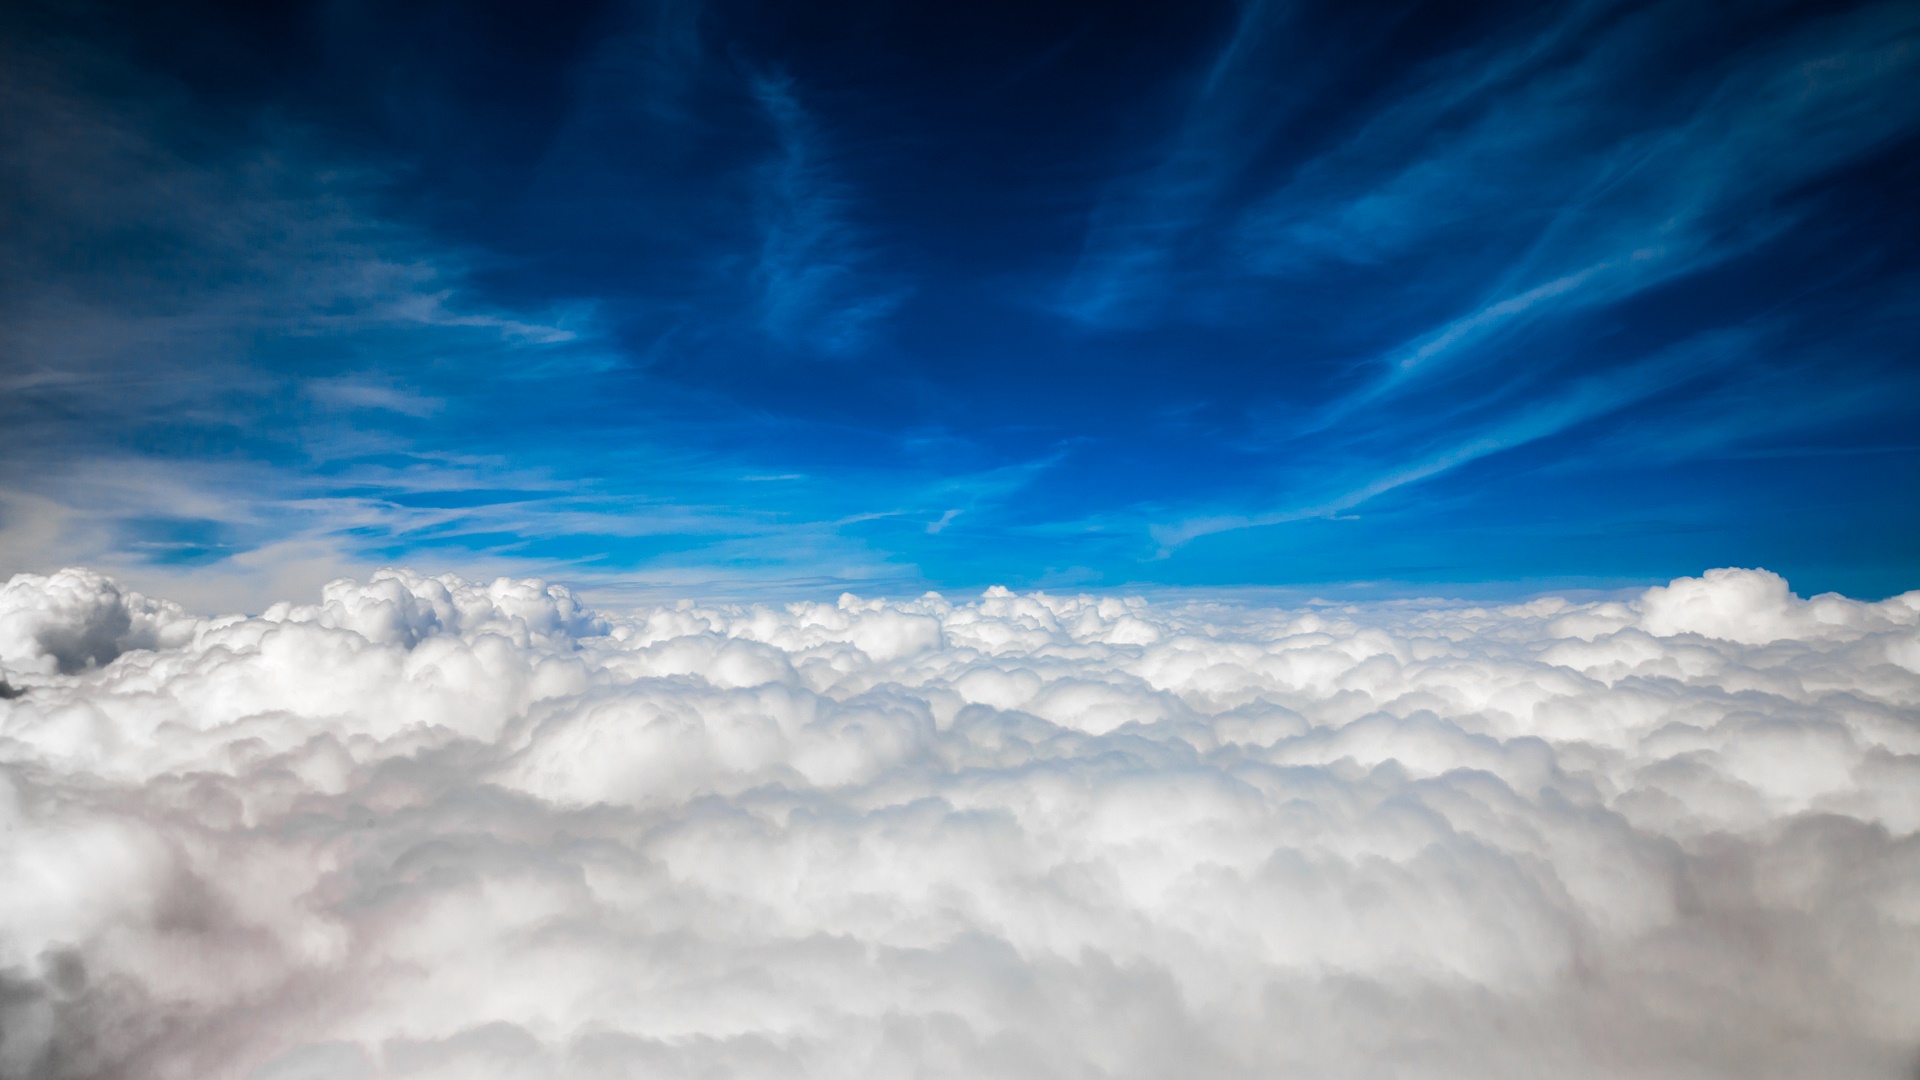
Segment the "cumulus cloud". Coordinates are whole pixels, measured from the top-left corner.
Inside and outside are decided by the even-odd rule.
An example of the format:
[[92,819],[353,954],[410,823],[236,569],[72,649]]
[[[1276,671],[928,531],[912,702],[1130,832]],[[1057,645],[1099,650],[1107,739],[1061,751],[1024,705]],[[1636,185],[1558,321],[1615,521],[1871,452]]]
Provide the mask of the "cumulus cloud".
[[1623,601],[1482,606],[1401,603],[1294,610],[988,591],[979,598],[590,611],[561,586],[384,572],[251,617],[198,618],[85,570],[13,578],[0,597],[0,876],[0,1075],[29,1077],[1230,1076],[1908,1076],[1914,1063],[1920,955],[1920,591],[1877,603],[1797,595],[1767,571],[1718,569]]

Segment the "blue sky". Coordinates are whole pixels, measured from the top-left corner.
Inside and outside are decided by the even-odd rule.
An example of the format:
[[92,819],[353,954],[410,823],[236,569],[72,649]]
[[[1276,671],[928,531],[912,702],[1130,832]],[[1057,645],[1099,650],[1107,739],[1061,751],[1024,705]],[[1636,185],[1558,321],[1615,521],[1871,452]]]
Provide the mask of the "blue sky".
[[1920,4],[490,4],[269,4],[21,3],[0,16],[0,195],[6,209],[0,256],[0,570],[87,562],[213,605],[388,563],[711,595],[978,588],[1283,587],[1374,595],[1609,587],[1731,565],[1765,565],[1807,591],[1880,596],[1920,585]]

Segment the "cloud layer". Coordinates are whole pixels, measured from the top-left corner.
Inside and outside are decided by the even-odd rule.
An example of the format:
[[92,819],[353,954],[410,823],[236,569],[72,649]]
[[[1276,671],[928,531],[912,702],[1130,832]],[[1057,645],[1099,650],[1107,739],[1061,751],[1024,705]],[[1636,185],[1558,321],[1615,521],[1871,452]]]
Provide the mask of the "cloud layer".
[[390,571],[249,617],[199,618],[84,570],[14,578],[0,594],[0,1008],[0,1075],[29,1077],[1226,1076],[1909,1076],[1920,975],[1920,592],[1877,603],[1797,595],[1767,571],[1713,570],[1622,602],[1265,607],[990,592],[976,599],[594,612],[542,581],[469,582]]

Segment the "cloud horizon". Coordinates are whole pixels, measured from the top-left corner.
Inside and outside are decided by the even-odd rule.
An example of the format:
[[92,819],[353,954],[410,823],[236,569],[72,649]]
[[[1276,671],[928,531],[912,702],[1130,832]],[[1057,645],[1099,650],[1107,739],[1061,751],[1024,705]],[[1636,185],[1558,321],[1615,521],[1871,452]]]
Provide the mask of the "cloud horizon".
[[1501,605],[1404,601],[1295,607],[987,590],[981,597],[590,609],[559,585],[385,571],[247,616],[204,618],[85,570],[13,577],[0,592],[0,921],[0,1075],[30,1077],[407,1077],[1281,1075],[1523,1076],[1909,1074],[1920,957],[1920,591],[1871,604],[1831,594],[1802,599],[1771,572],[1722,568],[1615,599]]

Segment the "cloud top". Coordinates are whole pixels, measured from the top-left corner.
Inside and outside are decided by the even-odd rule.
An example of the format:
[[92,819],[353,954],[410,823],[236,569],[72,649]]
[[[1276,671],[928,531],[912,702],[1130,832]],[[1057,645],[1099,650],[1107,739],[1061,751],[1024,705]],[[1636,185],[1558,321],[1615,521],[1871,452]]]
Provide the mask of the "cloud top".
[[0,1075],[257,1077],[1326,1075],[1513,1076],[1908,1074],[1920,965],[1920,592],[1869,604],[1834,595],[1802,599],[1766,570],[1714,570],[1621,601],[1270,607],[989,591],[978,598],[589,611],[561,586],[384,572],[251,617],[197,618],[84,570],[15,577],[0,593],[0,667],[17,693],[0,705]]

